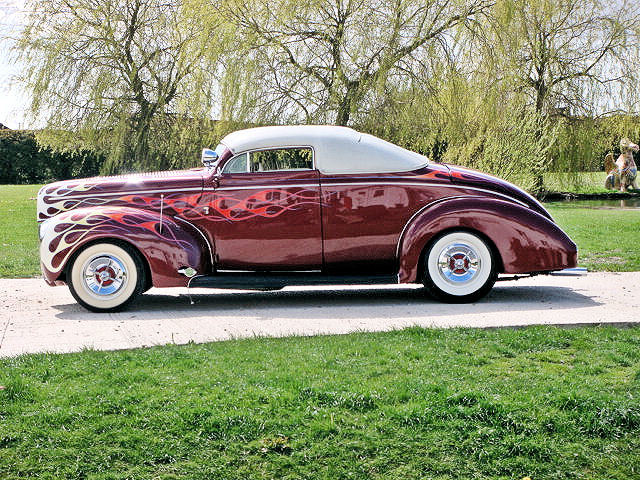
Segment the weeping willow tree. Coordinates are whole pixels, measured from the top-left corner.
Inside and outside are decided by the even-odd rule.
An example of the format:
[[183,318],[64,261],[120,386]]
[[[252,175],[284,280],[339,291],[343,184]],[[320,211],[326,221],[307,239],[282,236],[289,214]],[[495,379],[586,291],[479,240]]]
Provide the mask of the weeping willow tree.
[[[448,61],[440,63],[440,69],[420,73],[408,84],[398,83],[362,126],[402,142],[410,142],[437,158],[489,171],[513,180],[535,193],[543,194],[545,174],[550,169],[575,172],[594,168],[603,142],[612,142],[613,132],[604,133],[603,125],[612,123],[598,118],[611,111],[632,112],[632,93],[636,84],[638,5],[624,1],[613,4],[592,0],[499,0],[488,14],[478,19],[482,29],[467,29],[451,40]],[[618,131],[629,131],[629,115],[616,115]],[[576,184],[582,179],[578,175],[563,180]]]
[[501,66],[517,89],[526,95],[537,112],[558,114],[589,115],[610,107],[616,110],[629,104],[623,97],[624,88],[635,76],[637,58],[632,47],[637,43],[640,24],[640,4],[634,0],[620,0],[616,2],[597,0],[502,0],[497,3],[492,20],[494,24],[492,38],[496,47],[495,51],[502,56]]
[[482,77],[452,66],[441,70],[432,76],[428,85],[415,82],[399,86],[385,95],[383,100],[358,124],[359,128],[383,137],[411,149],[419,151],[434,160],[465,166],[494,174],[516,183],[528,190],[534,190],[536,174],[547,169],[546,154],[555,143],[556,128],[527,105],[525,97],[507,92],[498,83],[484,81]]
[[280,120],[280,122],[329,123],[344,125],[353,124],[353,118],[369,107],[373,98],[391,78],[410,74],[417,57],[446,55],[448,39],[459,29],[474,22],[489,9],[492,2],[487,0],[372,0],[364,1],[342,0],[312,0],[308,2],[293,0],[227,0],[213,3],[204,0],[193,4],[202,11],[218,6],[222,15],[233,23],[239,40],[235,58],[227,58],[223,113],[237,114],[242,113],[253,122]]
[[[487,170],[514,180],[536,192],[542,192],[545,172],[551,168],[576,168],[576,155],[596,155],[602,140],[596,137],[604,122],[576,124],[576,116],[591,118],[620,109],[626,114],[638,108],[638,22],[640,6],[630,0],[610,3],[592,0],[294,0],[30,0],[28,23],[16,47],[25,66],[23,79],[33,98],[32,112],[48,125],[39,135],[39,141],[58,149],[96,148],[109,154],[104,171],[180,167],[195,162],[197,149],[210,145],[227,132],[250,125],[296,123],[327,123],[355,126],[434,158]],[[593,149],[571,150],[571,141],[593,142]]]
[[[219,45],[212,41],[215,30],[210,30],[206,43],[199,27],[185,17],[181,0],[31,0],[26,8],[30,13],[26,26],[17,44],[19,58],[25,66],[23,80],[33,99],[31,107],[32,114],[45,122],[46,127],[39,135],[39,141],[56,149],[69,150],[91,148],[107,152],[108,158],[104,172],[177,166],[185,161],[177,147],[191,144],[185,138],[197,136],[210,129],[209,114],[214,96],[214,87],[202,58],[210,59],[221,51]],[[176,140],[167,144],[167,137]]]
[[[542,127],[555,123],[559,142],[553,152],[549,151],[541,161],[543,165],[568,172],[574,172],[588,163],[578,157],[592,156],[595,128],[587,122],[575,122],[579,117],[590,119],[613,112],[622,112],[632,104],[626,96],[637,79],[637,48],[640,6],[635,0],[622,0],[615,2],[596,0],[500,0],[491,19],[493,27],[490,31],[498,64],[505,75],[505,84],[524,96],[528,105],[542,121],[534,139],[538,141],[547,133]],[[544,191],[544,167],[538,170],[533,187],[536,192]],[[573,146],[575,153],[567,155],[566,145],[562,145],[563,136],[580,143]],[[576,176],[570,180],[575,183],[580,179]]]

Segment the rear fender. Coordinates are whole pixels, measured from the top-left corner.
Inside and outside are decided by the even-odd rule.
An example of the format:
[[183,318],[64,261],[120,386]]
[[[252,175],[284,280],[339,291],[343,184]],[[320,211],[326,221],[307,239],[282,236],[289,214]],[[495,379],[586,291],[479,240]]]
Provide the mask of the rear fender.
[[423,253],[433,239],[443,232],[450,230],[464,230],[478,233],[490,242],[499,256],[503,273],[526,273],[552,271],[576,266],[577,256],[577,247],[566,234],[552,221],[544,216],[526,207],[503,200],[480,197],[463,197],[443,201],[427,206],[410,220],[405,227],[398,244],[399,272],[399,283],[420,282],[419,273],[420,260]]
[[101,208],[81,208],[60,214],[42,223],[40,233],[41,238],[40,249],[42,271],[48,283],[52,284],[57,283],[73,255],[86,244],[101,240],[115,240],[128,243],[135,247],[147,261],[151,274],[152,285],[156,287],[183,286],[187,284],[188,279],[177,272],[178,268],[190,266],[200,273],[208,273],[211,269],[211,251],[206,239],[193,225],[180,219],[167,216],[160,217],[159,213],[127,207],[105,207]]

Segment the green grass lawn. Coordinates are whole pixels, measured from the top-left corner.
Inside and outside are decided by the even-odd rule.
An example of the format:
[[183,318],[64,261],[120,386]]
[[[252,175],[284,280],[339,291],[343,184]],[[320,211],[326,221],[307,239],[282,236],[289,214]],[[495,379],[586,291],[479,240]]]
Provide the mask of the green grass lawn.
[[0,277],[31,277],[40,274],[38,246],[38,235],[36,219],[36,202],[35,198],[41,185],[0,185]]
[[[602,210],[577,207],[557,202],[547,205],[554,218],[577,243],[580,250],[580,265],[585,266],[591,270],[608,271],[640,271],[640,210]],[[36,203],[35,199],[39,185],[19,186],[5,186],[0,186],[0,277],[28,277],[40,275],[37,232],[35,216]]]
[[568,203],[557,202],[546,205],[554,219],[577,244],[579,248],[579,265],[587,268],[591,271],[640,271],[640,209],[613,210],[609,209],[595,209],[572,206]]
[[640,457],[640,329],[603,327],[566,329],[535,327],[523,329],[478,330],[470,329],[435,330],[415,328],[387,333],[364,333],[341,336],[241,340],[199,345],[170,346],[119,352],[85,352],[64,355],[42,354],[0,360],[0,395],[0,476],[3,480],[44,479],[376,479],[460,479],[483,478],[510,479],[639,479]]

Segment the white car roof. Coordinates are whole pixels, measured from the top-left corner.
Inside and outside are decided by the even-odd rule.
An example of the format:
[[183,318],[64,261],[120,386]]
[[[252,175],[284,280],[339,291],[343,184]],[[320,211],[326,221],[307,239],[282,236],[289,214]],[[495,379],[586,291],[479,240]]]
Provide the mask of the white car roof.
[[428,158],[368,134],[361,133],[347,127],[320,125],[298,125],[296,126],[275,126],[251,128],[234,132],[224,137],[221,142],[235,154],[245,151],[281,147],[300,147],[309,146],[313,148],[316,168],[325,174],[378,173],[402,172],[415,170],[428,164]]

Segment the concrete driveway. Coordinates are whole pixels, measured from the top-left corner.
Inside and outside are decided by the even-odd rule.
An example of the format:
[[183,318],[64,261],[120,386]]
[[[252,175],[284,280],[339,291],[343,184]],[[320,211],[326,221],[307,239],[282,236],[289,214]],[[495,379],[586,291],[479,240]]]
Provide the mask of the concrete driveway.
[[85,348],[104,349],[121,349],[174,343],[205,342],[243,337],[330,334],[342,334],[357,331],[381,331],[417,325],[427,327],[489,327],[557,324],[640,323],[640,308],[637,294],[640,290],[640,272],[626,273],[590,273],[581,277],[560,277],[542,276],[511,282],[499,282],[489,296],[476,304],[448,305],[434,302],[413,287],[352,287],[330,288],[297,287],[275,292],[249,292],[191,289],[194,305],[190,304],[186,289],[152,289],[126,311],[114,314],[93,314],[77,305],[66,287],[48,287],[41,279],[0,279],[0,356],[11,356],[31,352],[71,352]]

